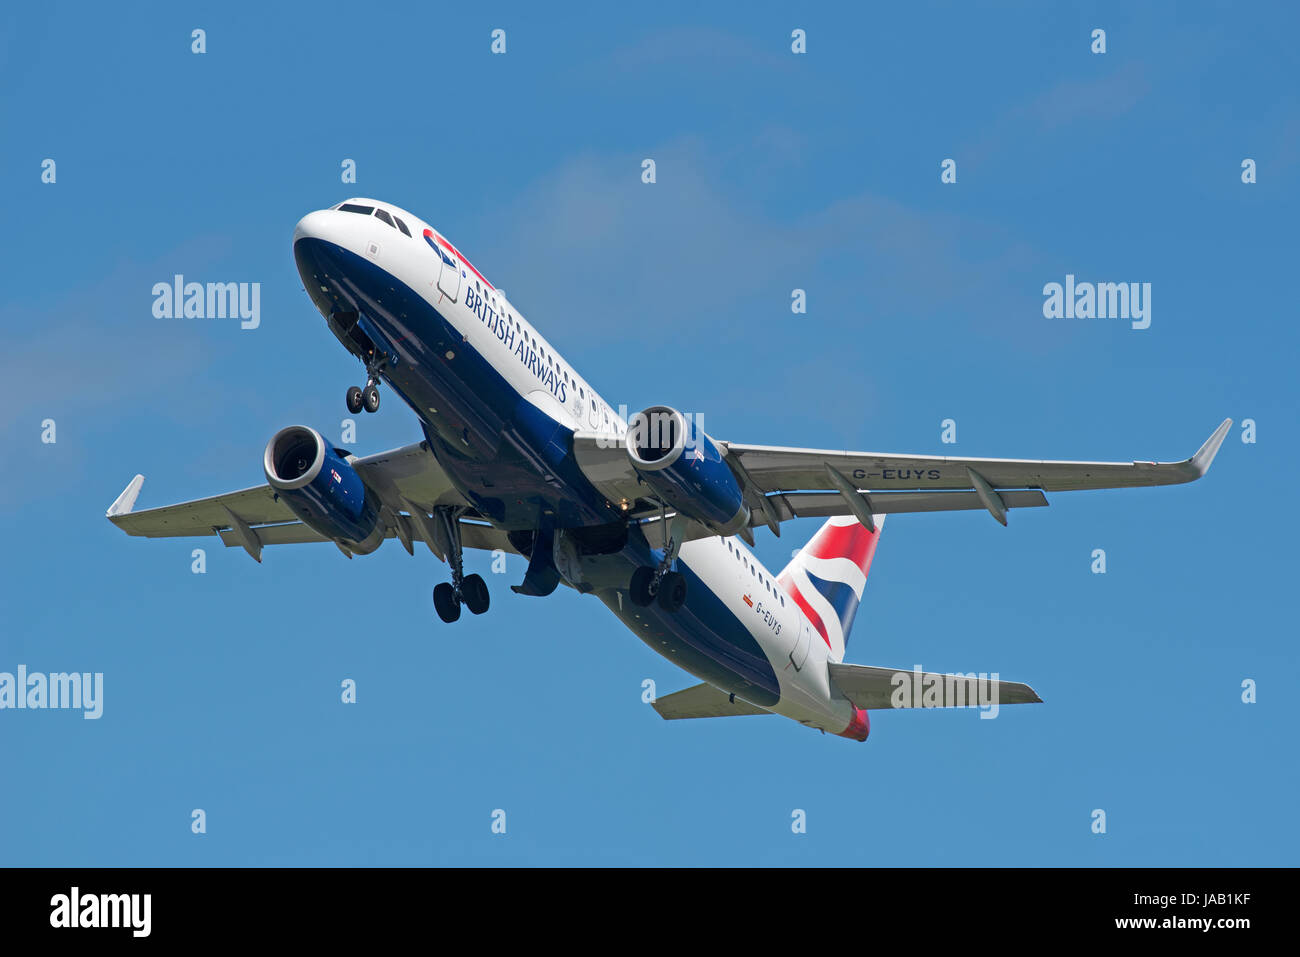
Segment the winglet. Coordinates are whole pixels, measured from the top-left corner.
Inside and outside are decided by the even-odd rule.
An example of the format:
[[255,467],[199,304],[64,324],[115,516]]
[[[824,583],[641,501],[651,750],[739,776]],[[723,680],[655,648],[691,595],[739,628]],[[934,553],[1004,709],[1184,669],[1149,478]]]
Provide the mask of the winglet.
[[1233,422],[1232,418],[1226,418],[1187,463],[1195,478],[1199,478],[1207,473]]
[[109,508],[105,516],[111,519],[128,514],[133,510],[145,477],[141,474],[137,474],[126,487]]

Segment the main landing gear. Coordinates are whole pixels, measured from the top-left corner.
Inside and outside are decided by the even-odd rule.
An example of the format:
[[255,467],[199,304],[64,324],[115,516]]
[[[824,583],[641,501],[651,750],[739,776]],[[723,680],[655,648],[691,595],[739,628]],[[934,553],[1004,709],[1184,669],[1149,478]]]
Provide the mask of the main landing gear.
[[671,571],[661,571],[660,567],[652,568],[643,566],[636,569],[632,576],[629,589],[632,602],[641,607],[647,607],[656,602],[665,610],[671,612],[677,611],[684,602],[686,591],[686,582],[683,573]]
[[479,574],[463,575],[463,557],[458,517],[453,509],[443,507],[435,510],[435,518],[442,523],[442,528],[448,545],[447,555],[452,572],[452,582],[438,584],[433,591],[433,601],[438,615],[445,623],[452,623],[460,618],[462,603],[472,614],[479,615],[489,610],[490,596],[485,582]]
[[664,519],[661,511],[661,526],[666,530],[667,540],[663,555],[655,567],[641,566],[634,571],[629,586],[630,599],[636,606],[647,607],[656,602],[667,612],[676,612],[684,603],[687,587],[683,573],[669,570],[679,551],[682,535],[685,530],[685,518],[679,514],[669,522]]

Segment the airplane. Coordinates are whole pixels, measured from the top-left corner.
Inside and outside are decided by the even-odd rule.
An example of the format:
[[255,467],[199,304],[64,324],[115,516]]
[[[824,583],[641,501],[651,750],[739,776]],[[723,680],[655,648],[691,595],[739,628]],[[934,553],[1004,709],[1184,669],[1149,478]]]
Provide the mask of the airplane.
[[[384,384],[416,414],[424,437],[416,444],[363,457],[338,447],[315,428],[294,424],[272,435],[263,456],[266,484],[164,507],[134,510],[144,477],[137,474],[106,513],[129,536],[216,536],[260,562],[266,545],[331,541],[347,558],[371,553],[392,537],[411,555],[419,542],[450,567],[450,580],[433,588],[434,610],[447,624],[490,608],[483,576],[463,573],[463,549],[502,549],[528,559],[517,594],[546,597],[561,584],[599,599],[643,642],[702,682],[652,702],[665,720],[778,713],[813,729],[865,742],[871,709],[969,705],[977,689],[938,673],[919,673],[923,686],[955,693],[900,696],[900,670],[845,663],[846,647],[886,514],[983,509],[1005,527],[1008,510],[1046,506],[1046,492],[1167,485],[1194,481],[1207,472],[1232,423],[1226,419],[1191,458],[1177,462],[1084,462],[968,458],[778,447],[717,440],[703,431],[698,416],[656,405],[625,420],[447,237],[408,211],[381,200],[355,198],[303,216],[293,231],[293,256],[306,291],[335,338],[365,366],[365,384],[346,389],[349,413],[376,412]],[[809,516],[827,521],[780,573],[773,574],[753,555],[754,530]],[[1041,701],[1028,684],[995,680],[979,692],[1004,704]]]

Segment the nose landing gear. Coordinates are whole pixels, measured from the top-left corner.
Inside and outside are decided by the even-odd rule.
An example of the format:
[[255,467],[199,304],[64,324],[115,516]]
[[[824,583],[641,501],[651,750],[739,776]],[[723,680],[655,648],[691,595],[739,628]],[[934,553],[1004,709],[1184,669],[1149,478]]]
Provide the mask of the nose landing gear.
[[375,413],[381,404],[378,388],[380,372],[386,367],[386,359],[372,351],[366,363],[367,381],[364,388],[353,386],[346,391],[346,405],[349,412],[355,415],[363,410],[369,413]]
[[369,413],[373,413],[377,411],[380,405],[380,395],[377,387],[378,381],[376,374],[372,374],[368,378],[365,389],[353,386],[348,389],[346,395],[346,405],[350,413],[356,414],[364,410]]

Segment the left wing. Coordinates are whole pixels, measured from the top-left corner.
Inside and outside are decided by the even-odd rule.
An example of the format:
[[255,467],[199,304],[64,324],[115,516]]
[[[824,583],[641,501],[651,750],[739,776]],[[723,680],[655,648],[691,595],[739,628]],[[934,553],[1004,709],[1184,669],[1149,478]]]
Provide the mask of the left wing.
[[[1226,418],[1193,456],[1179,462],[1105,462],[967,458],[789,448],[717,442],[742,489],[751,510],[751,525],[768,525],[779,535],[779,524],[791,518],[855,514],[870,527],[870,514],[984,508],[1005,526],[1007,508],[1046,506],[1044,491],[1123,488],[1178,484],[1193,481],[1206,474],[1233,422]],[[584,473],[611,501],[636,501],[647,495],[622,445],[599,433],[581,432],[575,435],[575,454]],[[656,510],[642,507],[632,514],[652,520]],[[692,530],[693,537],[709,533],[701,528]]]

